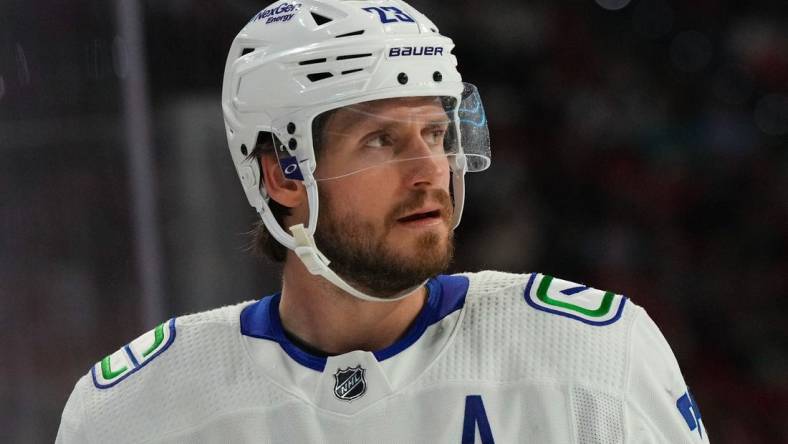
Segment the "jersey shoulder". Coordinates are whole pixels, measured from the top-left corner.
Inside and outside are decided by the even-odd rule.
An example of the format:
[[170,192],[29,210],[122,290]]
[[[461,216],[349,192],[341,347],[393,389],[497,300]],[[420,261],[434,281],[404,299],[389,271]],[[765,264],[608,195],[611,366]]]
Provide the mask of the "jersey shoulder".
[[143,334],[114,352],[104,357],[92,367],[90,373],[95,389],[109,389],[125,380],[142,369],[167,350],[176,339],[176,318],[172,318]]
[[615,323],[621,319],[628,301],[626,296],[610,291],[600,290],[584,284],[577,283],[540,273],[518,274],[489,271],[465,274],[470,281],[468,298],[516,298],[525,303],[531,309],[551,315],[576,321],[593,326],[606,326]]
[[[174,317],[158,325],[102,359],[91,368],[90,373],[94,387],[99,390],[109,390],[119,384],[134,384],[135,374],[146,371],[147,366],[157,360],[165,360],[169,361],[182,359],[197,351],[193,346],[222,330],[237,331],[229,327],[238,326],[238,313],[248,302],[179,317]],[[188,332],[189,340],[179,340],[184,331]]]
[[[458,332],[444,360],[447,364],[439,368],[440,378],[475,378],[498,382],[529,381],[537,385],[547,381],[559,385],[584,386],[620,394],[623,388],[630,351],[632,326],[641,310],[621,295],[562,280],[538,273],[515,274],[487,271],[465,275],[469,280],[469,287]],[[463,356],[475,356],[467,366],[456,363]],[[480,367],[475,362],[489,363]]]
[[[170,319],[150,330],[101,360],[78,382],[71,396],[76,402],[69,401],[63,414],[63,423],[81,424],[80,428],[91,437],[91,442],[145,442],[152,437],[192,427],[194,420],[212,411],[206,404],[228,393],[225,381],[241,379],[249,372],[240,338],[240,312],[249,302]],[[234,397],[222,405],[232,405]],[[162,414],[151,415],[154,410]]]

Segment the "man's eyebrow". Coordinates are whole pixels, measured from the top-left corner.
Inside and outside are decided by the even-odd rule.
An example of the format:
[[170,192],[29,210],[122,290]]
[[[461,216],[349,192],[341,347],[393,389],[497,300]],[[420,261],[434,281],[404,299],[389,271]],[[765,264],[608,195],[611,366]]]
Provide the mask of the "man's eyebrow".
[[[338,113],[333,117],[336,119],[329,132],[334,133],[342,133],[354,128],[360,128],[365,126],[378,125],[386,127],[390,127],[402,121],[401,119],[383,116],[371,112],[367,112],[359,110],[344,110],[344,112]],[[443,113],[434,113],[423,118],[413,119],[427,126],[445,126],[451,124],[451,119]]]
[[371,121],[373,121],[376,116],[363,112],[346,111],[337,114],[338,122],[337,128],[333,129],[332,132],[342,132],[354,127],[360,126],[366,124]]
[[444,125],[449,125],[451,122],[451,120],[447,118],[435,118],[424,122],[428,124],[429,125],[435,126],[439,125],[443,126]]

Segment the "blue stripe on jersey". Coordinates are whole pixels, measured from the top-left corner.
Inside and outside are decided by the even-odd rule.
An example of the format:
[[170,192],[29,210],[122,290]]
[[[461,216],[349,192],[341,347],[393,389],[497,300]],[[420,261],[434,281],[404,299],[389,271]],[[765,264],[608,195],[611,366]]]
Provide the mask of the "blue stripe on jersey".
[[131,360],[134,367],[139,367],[139,363],[135,357],[128,344],[124,346],[124,349],[127,355],[130,359]]
[[428,327],[438,322],[455,311],[463,307],[469,284],[468,278],[463,276],[440,276],[427,282],[429,295],[425,305],[407,333],[399,340],[390,346],[374,353],[377,360],[382,361],[399,353],[417,341]]
[[317,371],[322,372],[326,364],[326,358],[312,355],[303,351],[292,343],[285,335],[279,315],[278,307],[281,296],[280,292],[266,297],[244,309],[241,314],[241,333],[247,336],[274,341],[278,343],[290,357],[300,364]]
[[[439,276],[427,282],[428,296],[427,301],[418,316],[404,336],[392,345],[373,353],[379,361],[387,359],[406,349],[420,338],[428,327],[438,322],[455,311],[463,307],[469,284],[468,278],[463,276]],[[266,297],[243,309],[240,321],[242,334],[248,336],[277,342],[288,355],[301,365],[320,372],[324,370],[327,361],[325,357],[316,356],[302,350],[290,341],[284,333],[278,309],[281,293],[277,293]]]

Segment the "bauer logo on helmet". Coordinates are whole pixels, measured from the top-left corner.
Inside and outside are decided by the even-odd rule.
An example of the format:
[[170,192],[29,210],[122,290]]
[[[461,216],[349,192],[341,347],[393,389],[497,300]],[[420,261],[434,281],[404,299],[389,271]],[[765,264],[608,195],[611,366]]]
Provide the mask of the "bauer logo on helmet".
[[391,47],[388,52],[388,57],[415,56],[442,56],[444,48],[439,46],[406,46],[402,47]]

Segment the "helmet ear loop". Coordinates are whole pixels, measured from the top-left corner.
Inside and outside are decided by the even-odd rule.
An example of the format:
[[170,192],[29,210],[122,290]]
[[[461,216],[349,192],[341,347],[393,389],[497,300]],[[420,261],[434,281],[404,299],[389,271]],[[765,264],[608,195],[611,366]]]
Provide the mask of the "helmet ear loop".
[[[296,249],[296,240],[284,224],[276,219],[271,208],[272,198],[266,184],[266,179],[277,180],[269,177],[269,173],[276,175],[281,174],[286,181],[301,181],[306,188],[309,205],[309,219],[308,224],[311,236],[314,232],[314,228],[317,217],[317,193],[316,186],[308,186],[315,181],[307,171],[304,178],[293,177],[302,173],[297,162],[290,163],[295,166],[296,174],[289,173],[283,168],[283,164],[276,153],[278,138],[274,137],[274,152],[263,154],[272,157],[272,164],[267,167],[263,165],[263,156],[249,155],[246,160],[255,169],[259,172],[259,180],[255,185],[257,193],[261,197],[260,206],[256,207],[263,222],[270,234],[282,245],[291,250]],[[295,161],[297,159],[293,156],[287,160]],[[272,167],[278,170],[274,172],[269,169]],[[270,137],[272,133],[266,133]]]

